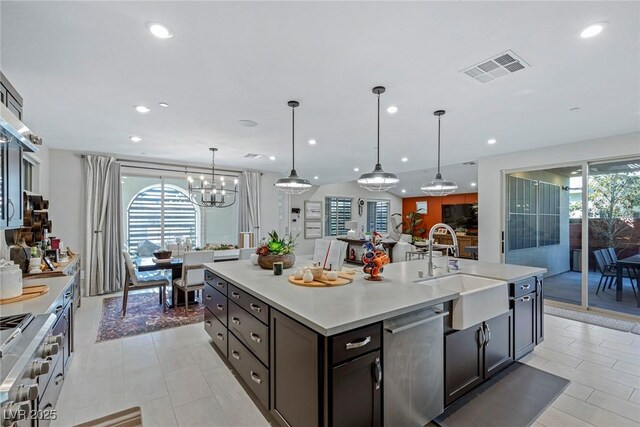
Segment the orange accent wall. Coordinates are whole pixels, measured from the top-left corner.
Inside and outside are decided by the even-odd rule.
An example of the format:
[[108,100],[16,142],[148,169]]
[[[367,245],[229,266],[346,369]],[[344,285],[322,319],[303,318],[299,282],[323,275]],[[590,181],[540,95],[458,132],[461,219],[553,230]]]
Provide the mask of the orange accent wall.
[[427,237],[429,231],[432,226],[437,223],[442,222],[442,204],[453,204],[478,203],[478,193],[463,193],[461,194],[454,194],[441,197],[423,196],[417,197],[403,198],[402,203],[402,210],[403,220],[408,213],[416,210],[416,202],[421,201],[427,201],[427,214],[422,216],[423,218],[421,227],[426,228],[426,233],[422,237]]

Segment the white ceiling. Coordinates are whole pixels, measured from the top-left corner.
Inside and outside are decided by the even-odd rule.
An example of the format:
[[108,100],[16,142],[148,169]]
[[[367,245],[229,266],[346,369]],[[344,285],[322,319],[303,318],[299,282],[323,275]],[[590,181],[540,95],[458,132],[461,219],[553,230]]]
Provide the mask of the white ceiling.
[[[443,164],[455,164],[485,156],[640,130],[640,4],[636,2],[297,2],[65,2],[1,2],[0,67],[25,98],[24,120],[50,147],[156,157],[183,162],[208,162],[208,146],[220,147],[218,164],[288,173],[290,166],[290,111],[285,102],[293,98],[302,102],[297,111],[297,168],[300,175],[321,184],[356,179],[355,165],[363,172],[372,169],[375,162],[375,97],[370,90],[377,83],[387,86],[381,105],[398,105],[397,115],[382,114],[382,162],[385,170],[399,173],[434,168],[437,127],[432,111],[442,108],[448,110],[443,119]],[[508,49],[523,57],[532,67],[482,85],[458,71]],[[167,40],[154,39],[144,26],[147,21],[161,22],[173,29],[174,37]],[[600,36],[585,40],[578,36],[584,26],[603,19],[611,23]],[[132,109],[135,103],[153,108],[143,116]],[[254,129],[238,126],[242,118],[259,122]],[[265,159],[253,160],[242,157],[248,152],[265,154]],[[144,141],[134,145],[128,136],[139,135]],[[319,140],[315,147],[305,143],[310,137]],[[491,147],[485,143],[491,136],[499,141]],[[170,103],[169,108],[157,107],[160,100]]]

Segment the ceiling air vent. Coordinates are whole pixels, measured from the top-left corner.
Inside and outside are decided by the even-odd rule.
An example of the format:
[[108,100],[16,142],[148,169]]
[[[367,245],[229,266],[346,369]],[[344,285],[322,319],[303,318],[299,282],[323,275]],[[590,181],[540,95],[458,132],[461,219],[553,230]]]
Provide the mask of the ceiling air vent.
[[258,159],[262,158],[264,156],[260,154],[250,153],[248,153],[244,155],[245,158]]
[[473,79],[482,83],[485,83],[529,67],[531,66],[513,52],[509,50],[491,58],[480,62],[461,71]]

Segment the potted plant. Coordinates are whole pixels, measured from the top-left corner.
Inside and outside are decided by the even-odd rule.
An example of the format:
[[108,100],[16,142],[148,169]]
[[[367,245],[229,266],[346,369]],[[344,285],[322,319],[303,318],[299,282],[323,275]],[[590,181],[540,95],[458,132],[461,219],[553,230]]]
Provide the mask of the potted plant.
[[273,262],[282,262],[285,269],[292,267],[295,262],[294,248],[295,246],[295,237],[290,234],[282,238],[281,238],[275,230],[268,234],[269,238],[265,243],[257,248],[256,252],[258,255],[258,263],[262,269],[273,269]]

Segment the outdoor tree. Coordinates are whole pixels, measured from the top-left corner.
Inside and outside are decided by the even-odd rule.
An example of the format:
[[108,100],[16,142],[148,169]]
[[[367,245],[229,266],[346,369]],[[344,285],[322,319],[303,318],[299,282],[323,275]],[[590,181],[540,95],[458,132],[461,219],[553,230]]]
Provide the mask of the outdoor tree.
[[639,243],[633,239],[634,228],[640,221],[640,172],[628,172],[624,173],[612,173],[589,176],[589,194],[588,194],[590,218],[594,219],[591,223],[590,227],[595,237],[603,240],[607,246],[622,250]]

